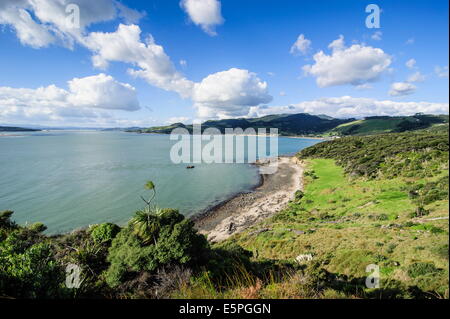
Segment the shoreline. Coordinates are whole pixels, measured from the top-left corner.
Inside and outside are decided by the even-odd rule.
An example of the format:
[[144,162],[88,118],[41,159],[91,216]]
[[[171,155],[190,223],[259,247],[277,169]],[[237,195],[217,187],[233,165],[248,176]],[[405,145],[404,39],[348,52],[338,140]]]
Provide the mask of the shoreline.
[[[196,229],[207,237],[209,241],[214,242],[222,241],[234,234],[244,230],[262,220],[272,216],[284,208],[294,196],[296,191],[303,188],[303,166],[299,160],[294,156],[281,156],[279,158],[277,171],[273,174],[262,174],[260,171],[260,183],[247,192],[241,192],[209,208],[203,212],[192,216],[191,219],[195,224]],[[254,163],[261,167],[269,164],[262,164]]]

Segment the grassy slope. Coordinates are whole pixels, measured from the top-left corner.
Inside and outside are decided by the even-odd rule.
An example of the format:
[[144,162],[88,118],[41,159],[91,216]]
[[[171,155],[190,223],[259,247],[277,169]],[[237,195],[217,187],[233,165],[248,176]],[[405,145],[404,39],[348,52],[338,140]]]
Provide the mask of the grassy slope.
[[[290,203],[289,207],[272,218],[265,221],[240,234],[235,235],[231,240],[254,252],[258,257],[292,260],[298,255],[310,253],[317,259],[328,259],[324,269],[337,276],[343,276],[348,281],[355,279],[363,279],[368,275],[365,271],[367,265],[374,263],[381,267],[382,286],[387,287],[400,283],[426,291],[436,296],[448,294],[448,219],[429,220],[435,218],[448,217],[448,198],[428,203],[424,208],[430,212],[427,216],[417,217],[410,216],[417,208],[417,204],[408,194],[406,190],[414,184],[436,181],[443,176],[448,176],[448,167],[428,176],[407,176],[372,178],[349,178],[342,167],[337,165],[333,159],[314,158],[306,160],[307,168],[305,194],[301,200]],[[411,265],[418,262],[432,263],[441,270],[413,277],[409,272]],[[279,283],[262,288],[262,294],[267,293],[266,297],[279,295],[280,290],[285,291],[290,283]],[[260,229],[270,230],[255,234]],[[349,295],[360,295],[355,290]]]
[[351,134],[358,134],[365,135],[363,134],[385,133],[394,130],[399,123],[402,122],[402,119],[394,118],[389,120],[383,119],[384,120],[379,119],[367,120],[358,120],[353,122],[347,123],[340,125],[334,129],[329,132],[329,135],[337,134],[341,134],[349,129],[353,127],[358,126],[358,128]]
[[[418,285],[422,290],[436,291],[443,296],[448,286],[448,259],[441,253],[448,248],[448,220],[440,220],[430,221],[410,227],[387,227],[394,224],[399,225],[420,220],[425,218],[410,219],[409,214],[414,210],[415,206],[402,189],[406,182],[400,179],[373,181],[360,180],[349,182],[342,169],[329,159],[315,159],[308,162],[308,167],[316,172],[317,180],[307,176],[306,183],[305,196],[302,200],[304,204],[292,202],[288,208],[272,218],[236,236],[232,240],[255,253],[260,257],[293,260],[297,255],[311,253],[316,259],[329,258],[329,263],[324,267],[328,272],[351,279],[367,277],[366,266],[373,263],[380,266],[382,285],[388,285],[392,282],[399,281],[411,286]],[[416,262],[433,262],[436,267],[445,270],[435,275],[429,281],[427,277],[415,278],[408,278],[407,267]],[[432,212],[425,219],[448,216],[448,200],[442,200],[425,207]],[[270,230],[253,236],[253,231],[269,227]],[[285,284],[278,284],[278,289],[286,289]],[[305,234],[295,234],[299,230]]]
[[417,115],[413,116],[385,117],[369,117],[365,119],[342,124],[325,133],[325,135],[364,135],[384,133],[405,131],[421,129],[425,129],[439,124],[448,123],[448,116],[444,115]]

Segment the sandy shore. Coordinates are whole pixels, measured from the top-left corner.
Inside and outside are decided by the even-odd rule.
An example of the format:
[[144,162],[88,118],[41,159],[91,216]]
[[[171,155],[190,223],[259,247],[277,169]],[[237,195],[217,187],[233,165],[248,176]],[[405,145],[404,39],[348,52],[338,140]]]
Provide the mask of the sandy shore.
[[[200,215],[193,218],[197,229],[201,233],[206,235],[211,242],[218,242],[224,240],[233,234],[239,232],[260,221],[276,213],[285,207],[288,202],[292,199],[296,190],[303,189],[302,181],[303,167],[296,157],[280,157],[278,163],[278,168],[275,174],[262,174],[262,183],[252,192],[240,194]],[[266,165],[275,165],[273,164],[263,164]]]

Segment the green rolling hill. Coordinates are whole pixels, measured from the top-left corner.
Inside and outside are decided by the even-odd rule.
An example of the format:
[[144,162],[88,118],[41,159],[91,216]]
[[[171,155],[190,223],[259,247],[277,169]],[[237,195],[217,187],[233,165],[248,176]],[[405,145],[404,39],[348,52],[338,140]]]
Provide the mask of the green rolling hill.
[[[304,113],[292,114],[270,115],[258,118],[238,119],[210,120],[202,123],[202,130],[209,128],[218,128],[222,134],[226,128],[240,128],[244,129],[251,128],[278,128],[280,135],[289,136],[336,136],[359,135],[368,135],[384,133],[411,131],[425,129],[439,129],[439,126],[448,127],[449,115],[436,115],[416,114],[412,116],[398,116],[394,117],[386,116],[375,116],[357,120],[352,118],[348,119],[338,119],[330,117],[326,115],[312,115]],[[133,129],[127,130],[128,132],[149,133],[170,134],[173,129],[178,128],[186,128],[191,134],[193,129],[192,125],[185,125],[181,123],[176,123],[166,126],[160,126],[141,129]]]
[[381,133],[402,132],[423,129],[428,129],[435,126],[444,125],[448,125],[448,115],[433,115],[417,114],[413,116],[400,116],[396,117],[382,116],[367,117],[362,120],[358,120],[342,124],[326,133],[329,135],[336,135],[340,136],[351,135],[369,135]]
[[[224,134],[226,128],[241,128],[243,129],[252,128],[256,129],[261,128],[278,128],[280,135],[310,135],[312,136],[324,133],[342,124],[354,121],[354,119],[337,119],[324,116],[318,116],[302,113],[298,114],[292,114],[270,115],[258,118],[252,118],[246,119],[242,118],[236,119],[212,120],[202,123],[202,130],[209,128],[218,128]],[[185,128],[192,133],[192,125],[185,125],[181,123],[175,123],[168,126],[151,127],[146,129],[132,130],[128,130],[133,132],[150,133],[156,133],[169,134],[175,128],[180,127]]]

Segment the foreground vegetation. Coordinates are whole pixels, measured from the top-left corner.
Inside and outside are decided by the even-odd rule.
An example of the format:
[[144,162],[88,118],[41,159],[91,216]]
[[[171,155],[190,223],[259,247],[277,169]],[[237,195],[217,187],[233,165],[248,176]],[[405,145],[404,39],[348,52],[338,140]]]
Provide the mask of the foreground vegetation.
[[[96,225],[64,235],[49,237],[44,235],[45,226],[39,223],[24,227],[13,223],[11,211],[0,213],[0,297],[53,298],[276,298],[448,298],[448,131],[433,130],[362,137],[348,137],[317,144],[302,151],[298,156],[306,165],[304,191],[298,191],[288,207],[274,216],[219,244],[210,243],[194,229],[193,224],[175,210],[153,207],[152,200],[156,194],[153,182],[145,184],[151,196],[144,199],[145,206],[123,227],[108,223]],[[81,285],[77,288],[67,288],[66,267],[69,263],[81,267]],[[371,264],[379,265],[380,289],[366,288],[365,281],[367,276],[366,267]]]
[[[233,241],[263,257],[292,260],[298,256],[310,254],[323,272],[325,277],[322,282],[322,292],[336,296],[357,297],[377,296],[384,297],[448,297],[448,133],[417,132],[415,133],[389,134],[373,137],[351,137],[318,144],[302,151],[298,156],[306,162],[305,191],[297,193],[297,198],[289,207],[272,218],[234,237]],[[366,268],[370,264],[379,265],[381,276],[381,290],[365,289]],[[285,289],[283,285],[273,289]]]

